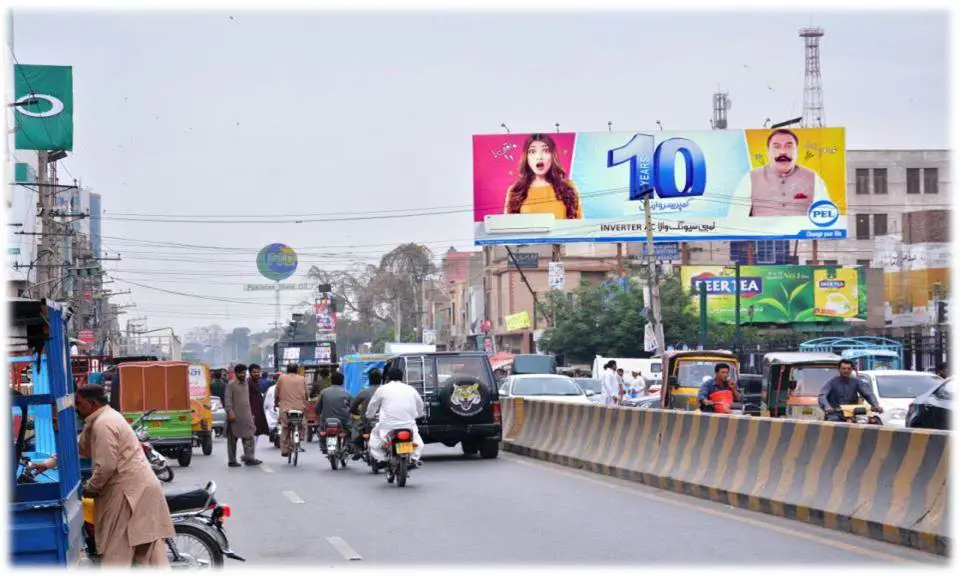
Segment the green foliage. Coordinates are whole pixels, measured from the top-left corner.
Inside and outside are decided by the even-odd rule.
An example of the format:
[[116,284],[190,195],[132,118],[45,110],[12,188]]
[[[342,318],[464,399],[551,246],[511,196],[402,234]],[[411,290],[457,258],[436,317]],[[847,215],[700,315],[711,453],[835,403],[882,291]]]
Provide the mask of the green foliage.
[[[625,291],[611,284],[582,286],[571,294],[551,292],[543,308],[545,319],[554,320],[553,325],[545,330],[541,345],[546,351],[564,355],[568,363],[590,363],[597,354],[608,357],[645,357],[643,346],[645,320],[642,287],[632,282]],[[684,290],[678,276],[664,278],[660,285],[661,311],[666,345],[682,344],[695,349],[699,341],[699,320],[694,301]],[[720,343],[729,347],[734,340],[736,327],[709,321],[707,347]],[[755,328],[740,326],[744,343],[758,343],[764,339]]]

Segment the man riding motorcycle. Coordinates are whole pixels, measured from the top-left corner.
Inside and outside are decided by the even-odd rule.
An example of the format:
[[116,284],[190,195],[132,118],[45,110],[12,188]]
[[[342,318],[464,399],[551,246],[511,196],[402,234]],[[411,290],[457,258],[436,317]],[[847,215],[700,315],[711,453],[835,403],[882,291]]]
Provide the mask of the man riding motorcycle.
[[881,414],[883,410],[870,387],[865,381],[851,377],[854,369],[853,362],[847,359],[842,359],[838,365],[839,375],[832,378],[826,382],[822,388],[818,397],[818,402],[825,415],[825,421],[844,422],[842,405],[858,404],[860,395],[868,402],[876,413]]
[[387,373],[387,383],[380,386],[368,403],[365,416],[369,419],[379,418],[371,434],[369,445],[371,455],[382,468],[391,458],[385,447],[390,431],[403,428],[412,430],[415,451],[411,459],[417,468],[421,466],[421,453],[424,444],[416,424],[416,419],[423,417],[425,412],[423,399],[415,389],[402,381],[403,376],[402,371],[392,367]]
[[[344,387],[344,375],[336,371],[331,377],[331,385],[323,390],[316,405],[316,411],[318,415],[318,421],[321,426],[325,426],[328,419],[335,419],[339,420],[342,430],[349,430],[350,421],[349,408],[351,397]],[[321,441],[321,448],[326,454],[326,444]],[[347,450],[352,449],[348,444]]]
[[365,416],[365,410],[370,400],[378,390],[382,380],[382,376],[379,370],[374,368],[368,373],[369,386],[360,391],[352,400],[350,406],[350,414],[360,418],[354,418],[353,422],[352,435],[351,441],[354,447],[354,460],[358,460],[362,451],[362,438],[363,430],[367,428],[369,423]]

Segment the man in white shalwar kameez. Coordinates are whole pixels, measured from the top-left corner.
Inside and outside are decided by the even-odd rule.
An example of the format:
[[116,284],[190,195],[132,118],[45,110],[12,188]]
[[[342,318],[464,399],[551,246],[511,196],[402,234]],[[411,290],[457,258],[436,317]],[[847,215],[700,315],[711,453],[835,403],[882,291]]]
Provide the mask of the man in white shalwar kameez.
[[406,428],[412,430],[415,449],[412,459],[419,467],[422,449],[424,444],[415,421],[424,415],[424,403],[419,393],[412,387],[402,381],[402,372],[398,369],[392,369],[387,372],[387,384],[382,384],[370,400],[366,412],[368,420],[378,419],[372,431],[369,445],[372,458],[382,463],[390,460],[385,445],[388,439],[388,433],[394,430]]

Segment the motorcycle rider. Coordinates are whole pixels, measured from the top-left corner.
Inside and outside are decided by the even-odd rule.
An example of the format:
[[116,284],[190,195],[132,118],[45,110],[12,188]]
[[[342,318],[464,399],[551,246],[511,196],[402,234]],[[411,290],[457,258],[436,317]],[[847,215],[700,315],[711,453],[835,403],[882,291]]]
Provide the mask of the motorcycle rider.
[[421,467],[421,452],[424,444],[416,424],[416,419],[424,416],[424,403],[419,393],[412,387],[402,381],[403,375],[399,368],[391,368],[387,373],[387,383],[380,386],[369,402],[366,411],[367,419],[379,418],[371,434],[369,445],[371,455],[382,468],[390,457],[385,448],[389,432],[397,429],[406,428],[412,430],[415,449],[412,460],[416,467]]
[[[285,373],[277,379],[274,392],[276,406],[279,416],[281,457],[287,457],[291,449],[292,431],[288,426],[287,413],[291,410],[298,410],[305,413],[308,402],[307,385],[304,377],[299,375],[299,367],[295,364],[289,364]],[[299,433],[301,437],[305,436],[305,422],[301,421],[299,428]],[[301,447],[301,452],[306,451]]]
[[[326,426],[327,419],[338,419],[343,430],[349,430],[350,412],[349,408],[351,396],[344,388],[344,375],[339,372],[334,372],[331,377],[331,385],[321,392],[316,405],[316,410],[319,419],[318,424],[323,430]],[[326,455],[326,443],[321,441],[321,448]],[[352,451],[352,446],[348,443],[347,447],[348,451]]]
[[858,378],[851,378],[855,366],[850,359],[842,359],[838,365],[839,375],[832,378],[825,383],[818,396],[818,403],[825,414],[825,421],[843,422],[845,420],[841,407],[842,405],[859,404],[858,396],[862,396],[871,406],[874,412],[879,413],[884,412],[868,383]]
[[365,409],[369,401],[377,391],[381,385],[382,377],[381,371],[375,368],[368,373],[369,385],[358,393],[353,399],[350,404],[350,414],[355,417],[351,440],[355,450],[353,460],[359,460],[362,449],[362,436],[363,432],[368,426],[369,421],[365,418]]

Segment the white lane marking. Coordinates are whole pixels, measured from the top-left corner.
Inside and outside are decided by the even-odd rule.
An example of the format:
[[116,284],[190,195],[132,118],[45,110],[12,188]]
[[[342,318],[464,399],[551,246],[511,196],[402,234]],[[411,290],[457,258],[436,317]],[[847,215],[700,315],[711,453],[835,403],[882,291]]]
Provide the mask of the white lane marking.
[[276,473],[275,472],[270,466],[266,465],[262,465],[261,467],[264,472],[270,474]]
[[354,550],[340,537],[327,537],[326,539],[347,561],[357,561],[362,560],[362,557]]
[[283,495],[287,497],[288,500],[295,504],[302,504],[306,502],[302,499],[293,491],[283,491]]

